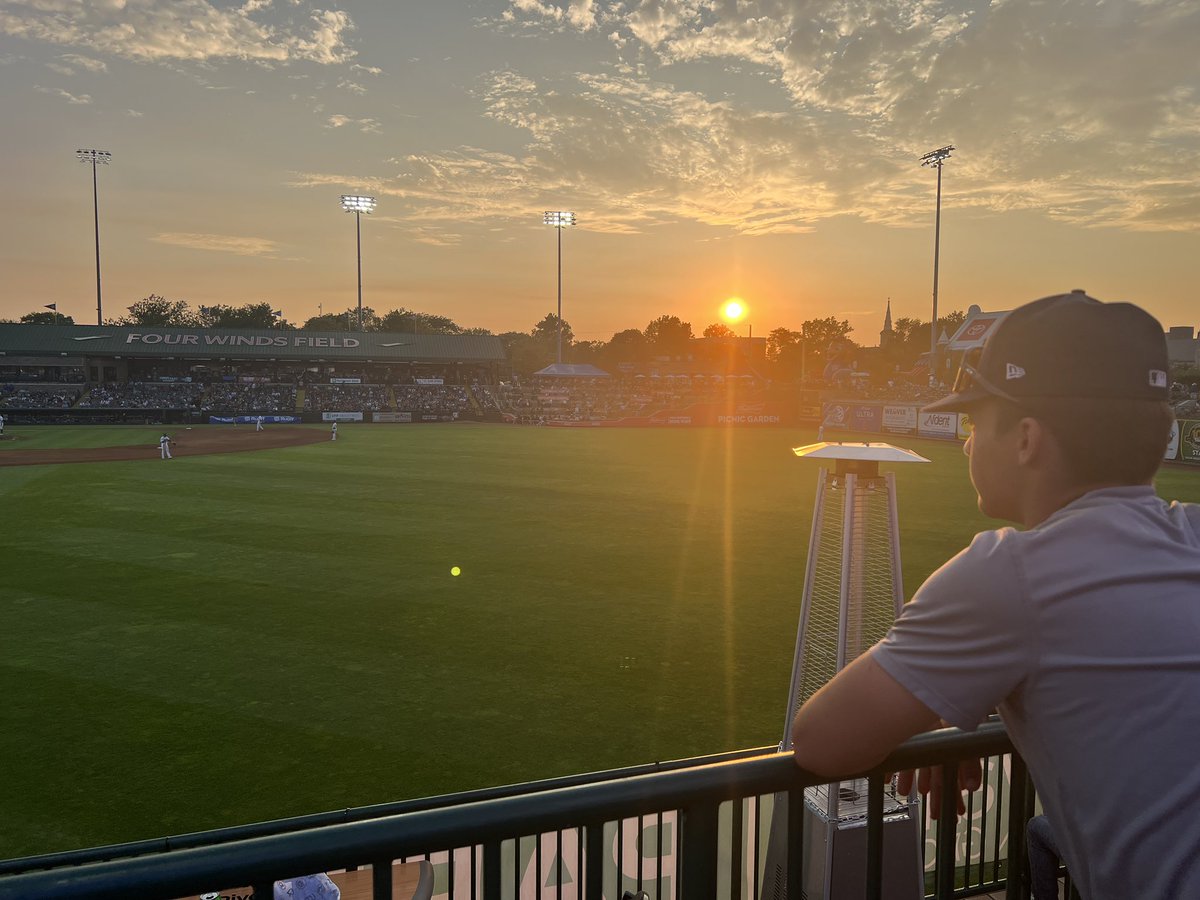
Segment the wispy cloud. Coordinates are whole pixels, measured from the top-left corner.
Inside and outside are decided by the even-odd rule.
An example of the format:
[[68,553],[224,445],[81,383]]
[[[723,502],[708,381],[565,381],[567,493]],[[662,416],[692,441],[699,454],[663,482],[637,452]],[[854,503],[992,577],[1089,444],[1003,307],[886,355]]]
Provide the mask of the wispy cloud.
[[[596,75],[581,78],[589,87],[576,101],[585,105],[604,90],[625,108],[616,118],[634,123],[626,147],[646,139],[637,121],[660,121],[677,140],[655,168],[674,168],[687,180],[684,164],[712,166],[716,190],[727,203],[693,202],[681,192],[675,213],[708,221],[723,205],[739,230],[776,230],[834,213],[826,201],[867,220],[907,224],[927,206],[927,175],[914,169],[917,155],[952,140],[961,148],[946,186],[949,201],[992,210],[1039,209],[1076,224],[1168,229],[1200,226],[1192,201],[1200,151],[1200,6],[1188,0],[1101,4],[1070,0],[1048,5],[995,2],[982,6],[958,0],[752,0],[649,0],[639,3],[599,0],[584,7],[564,0],[509,0],[501,20],[550,30],[603,28],[616,70],[641,85],[603,86]],[[572,183],[569,157],[582,152],[562,126],[561,103],[492,89],[487,114],[531,131],[531,162]],[[758,88],[714,96],[706,94],[696,68],[713,64],[758,78]],[[805,161],[743,144],[740,131],[721,127],[738,121],[769,134],[777,150],[814,154]],[[725,165],[765,167],[784,181],[765,195]],[[622,140],[608,130],[614,116],[596,119],[607,149],[619,150]],[[655,87],[674,83],[697,92],[666,101]],[[790,110],[770,129],[763,108]],[[580,112],[577,126],[591,128],[596,109]],[[716,129],[710,137],[693,129],[707,118]],[[539,85],[543,92],[569,91],[562,83]],[[1146,182],[1171,186],[1162,192],[1141,190]],[[774,93],[787,107],[764,101]],[[794,213],[779,215],[793,201]]]
[[76,95],[60,88],[51,88],[38,85],[34,85],[34,90],[44,93],[63,98],[70,104],[75,105],[85,105],[93,103],[90,94],[82,94]]
[[373,118],[354,118],[343,115],[332,115],[327,118],[326,127],[335,129],[347,126],[356,127],[360,132],[375,134],[381,133],[382,129],[379,121]]
[[142,112],[132,109],[126,109],[124,114],[128,117],[135,118],[140,118],[144,115]]
[[155,242],[198,250],[231,254],[241,256],[272,258],[280,258],[281,245],[277,242],[262,238],[238,236],[171,232],[158,234],[152,238]]
[[[347,36],[354,26],[348,14],[338,10],[311,9],[307,15],[275,12],[267,0],[250,0],[240,7],[230,7],[205,0],[175,0],[169,3],[131,2],[124,0],[85,3],[62,0],[6,0],[0,11],[0,33],[140,61],[201,61],[235,59],[271,64],[302,60],[325,64],[346,63],[356,54],[347,43]],[[262,14],[271,11],[276,22],[267,22]]]
[[78,69],[93,73],[102,73],[107,72],[108,68],[104,61],[91,58],[76,54],[65,54],[60,57],[66,64]]

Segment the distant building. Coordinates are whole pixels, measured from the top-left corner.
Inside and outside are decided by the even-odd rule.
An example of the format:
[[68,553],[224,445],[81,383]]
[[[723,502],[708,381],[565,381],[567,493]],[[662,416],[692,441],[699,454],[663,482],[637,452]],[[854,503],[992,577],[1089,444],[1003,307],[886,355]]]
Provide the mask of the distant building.
[[880,333],[879,348],[885,348],[891,343],[895,336],[892,320],[890,305],[890,298],[888,298],[883,328]]

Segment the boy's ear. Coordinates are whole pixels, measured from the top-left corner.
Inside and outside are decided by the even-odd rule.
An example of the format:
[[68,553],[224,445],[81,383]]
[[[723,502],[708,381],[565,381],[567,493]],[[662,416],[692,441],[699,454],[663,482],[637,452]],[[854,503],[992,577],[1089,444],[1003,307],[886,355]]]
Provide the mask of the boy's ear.
[[1046,455],[1050,450],[1049,444],[1053,439],[1040,420],[1029,417],[1023,417],[1017,425],[1018,435],[1017,451],[1018,461],[1021,465],[1027,466],[1045,461]]

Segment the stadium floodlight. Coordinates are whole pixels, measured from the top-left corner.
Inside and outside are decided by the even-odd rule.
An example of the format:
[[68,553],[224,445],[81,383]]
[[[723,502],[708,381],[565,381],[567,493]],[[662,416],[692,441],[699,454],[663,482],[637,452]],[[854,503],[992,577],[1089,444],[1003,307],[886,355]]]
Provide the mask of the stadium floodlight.
[[359,332],[363,331],[362,318],[362,285],[361,262],[361,213],[371,214],[376,206],[376,197],[361,195],[341,195],[341,206],[344,212],[354,212],[356,219],[356,251],[358,286],[357,315]]
[[937,330],[938,308],[938,283],[940,240],[940,220],[942,168],[944,162],[956,148],[950,145],[928,152],[919,159],[922,166],[936,168],[937,172],[937,185],[935,223],[935,241],[933,283],[933,307],[931,323],[930,356],[930,368],[931,384],[935,384],[934,380],[937,376]]
[[88,163],[92,164],[93,183],[94,219],[96,267],[97,303],[97,325],[103,325],[102,310],[100,247],[98,215],[98,190],[96,169],[97,165],[106,165],[111,162],[112,154],[108,151],[93,149],[76,149],[76,154],[79,161],[83,163]]
[[564,227],[577,225],[576,215],[569,211],[544,211],[543,224],[555,227],[557,234],[558,251],[557,282],[558,303],[557,308],[558,328],[556,362],[562,364],[562,231]]

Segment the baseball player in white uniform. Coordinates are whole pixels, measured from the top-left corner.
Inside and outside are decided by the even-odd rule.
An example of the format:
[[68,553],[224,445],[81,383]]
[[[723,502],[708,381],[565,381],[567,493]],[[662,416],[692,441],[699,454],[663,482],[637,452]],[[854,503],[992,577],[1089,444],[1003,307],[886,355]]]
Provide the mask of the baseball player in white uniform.
[[255,421],[256,427],[256,432],[260,432],[264,430],[263,424],[264,420],[262,415],[258,415]]
[[165,432],[161,435],[159,443],[161,458],[165,460],[173,458],[170,450],[171,438]]
[[338,425],[337,421],[333,421],[331,427],[331,440],[336,442],[337,438]]
[[4,417],[0,414],[0,436],[2,436],[4,431]]

